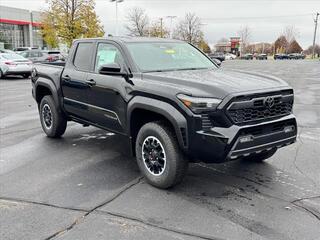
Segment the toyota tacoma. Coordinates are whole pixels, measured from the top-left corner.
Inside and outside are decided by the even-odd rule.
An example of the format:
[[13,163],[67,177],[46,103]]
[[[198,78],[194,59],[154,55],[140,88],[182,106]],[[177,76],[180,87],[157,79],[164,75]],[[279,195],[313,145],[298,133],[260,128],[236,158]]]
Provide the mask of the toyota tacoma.
[[192,45],[182,41],[166,39],[125,37],[110,37],[104,38],[75,40],[69,54],[66,63],[36,64],[32,72],[33,95],[38,105],[41,124],[46,136],[56,138],[64,134],[68,121],[74,121],[84,125],[90,125],[126,136],[129,141],[132,154],[136,157],[139,169],[149,183],[160,188],[167,188],[181,182],[187,170],[189,162],[219,163],[234,160],[262,161],[272,156],[280,148],[295,142],[297,133],[296,119],[292,113],[294,99],[293,90],[286,82],[274,77],[234,70],[225,70],[217,66],[208,56]]

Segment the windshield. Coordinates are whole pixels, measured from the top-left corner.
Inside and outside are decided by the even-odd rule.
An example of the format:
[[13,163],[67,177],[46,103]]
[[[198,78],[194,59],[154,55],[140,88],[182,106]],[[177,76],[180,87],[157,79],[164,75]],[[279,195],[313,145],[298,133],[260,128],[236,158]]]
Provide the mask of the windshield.
[[4,59],[11,60],[16,60],[21,59],[25,60],[26,59],[22,56],[17,54],[2,54],[2,56]]
[[181,42],[152,42],[148,43],[144,42],[145,43],[128,43],[128,49],[131,54],[133,59],[139,68],[143,72],[166,71],[178,70],[199,69],[215,68],[217,66],[208,59],[205,55],[195,48],[189,44]]

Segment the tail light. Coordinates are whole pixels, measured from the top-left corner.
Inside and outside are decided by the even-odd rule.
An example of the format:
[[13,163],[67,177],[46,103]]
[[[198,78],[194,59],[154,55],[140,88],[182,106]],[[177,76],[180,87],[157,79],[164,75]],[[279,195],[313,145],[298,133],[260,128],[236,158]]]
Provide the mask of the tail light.
[[10,61],[5,61],[7,62],[3,62],[7,65],[15,66],[18,65],[14,62]]
[[53,56],[48,56],[47,59],[49,62],[53,61],[54,60]]

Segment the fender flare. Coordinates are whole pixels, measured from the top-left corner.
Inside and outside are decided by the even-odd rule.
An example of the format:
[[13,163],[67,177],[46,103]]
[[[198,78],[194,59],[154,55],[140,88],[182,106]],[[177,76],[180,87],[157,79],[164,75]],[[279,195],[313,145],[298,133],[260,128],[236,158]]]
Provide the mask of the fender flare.
[[38,79],[35,85],[35,99],[37,99],[37,90],[39,86],[48,88],[51,91],[54,101],[57,105],[56,104],[57,109],[60,109],[61,104],[59,99],[58,92],[56,88],[56,87],[53,82],[47,79]]
[[[188,140],[187,133],[188,135],[187,123],[186,119],[175,107],[168,103],[163,101],[151,98],[140,96],[136,96],[128,103],[127,112],[127,131],[130,137],[131,135],[131,115],[134,110],[137,109],[147,110],[161,115],[168,119],[173,126],[181,149],[186,150],[188,146]],[[184,129],[183,131],[182,133],[182,129]]]

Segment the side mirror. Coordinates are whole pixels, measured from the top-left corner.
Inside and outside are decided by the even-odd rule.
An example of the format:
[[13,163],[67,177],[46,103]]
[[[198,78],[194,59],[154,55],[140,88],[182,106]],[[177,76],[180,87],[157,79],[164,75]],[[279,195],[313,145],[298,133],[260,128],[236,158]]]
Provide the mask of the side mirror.
[[214,58],[212,59],[217,66],[220,67],[222,62],[219,60]]
[[109,64],[105,64],[99,67],[99,74],[107,75],[112,76],[120,76],[124,77],[127,82],[131,84],[133,84],[131,80],[129,79],[133,76],[131,75],[133,74],[125,72],[121,72],[121,66],[117,63],[113,63]]
[[121,75],[121,68],[119,64],[115,63],[110,63],[112,64],[105,64],[99,67],[99,73],[104,75],[108,75],[119,76],[124,74],[122,73]]

